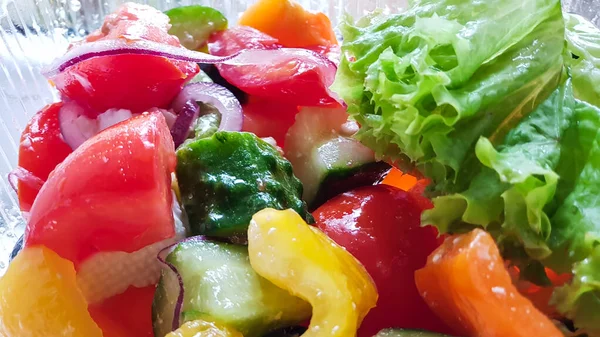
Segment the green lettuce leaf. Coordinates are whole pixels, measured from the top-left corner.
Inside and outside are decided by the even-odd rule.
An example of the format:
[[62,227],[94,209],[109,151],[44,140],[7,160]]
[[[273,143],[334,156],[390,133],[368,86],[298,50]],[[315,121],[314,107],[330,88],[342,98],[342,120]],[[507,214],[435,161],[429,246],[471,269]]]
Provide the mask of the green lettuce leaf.
[[562,85],[542,104],[507,135],[502,144],[496,148],[485,138],[479,139],[475,152],[482,168],[465,191],[433,198],[434,208],[425,212],[422,219],[424,224],[434,224],[443,232],[464,232],[476,227],[484,227],[494,235],[504,256],[520,267],[523,272],[521,276],[540,285],[549,284],[541,264],[559,272],[574,272],[574,281],[557,292],[556,297],[557,308],[574,321],[576,326],[590,332],[600,332],[600,321],[589,310],[600,310],[600,272],[597,252],[600,242],[600,108],[575,99],[569,80]]
[[515,246],[522,246],[527,254],[541,260],[552,253],[547,243],[551,230],[549,217],[544,211],[544,207],[551,201],[557,188],[558,176],[553,170],[558,164],[562,148],[560,141],[562,136],[571,124],[576,104],[569,81],[560,87],[532,113],[507,134],[502,144],[496,150],[487,138],[480,138],[476,146],[475,153],[482,167],[477,175],[472,179],[468,188],[463,192],[441,196],[433,199],[434,208],[423,213],[423,223],[434,224],[443,232],[458,232],[480,226],[493,232],[501,248],[505,245],[513,251]]
[[341,50],[352,59],[343,58],[333,88],[348,104],[348,112],[362,125],[357,137],[381,156],[405,159],[413,162],[435,182],[440,191],[459,190],[469,181],[461,172],[470,172],[464,163],[477,162],[472,160],[474,146],[481,135],[489,136],[495,142],[503,138],[504,134],[521,119],[526,116],[556,88],[563,64],[564,26],[559,0],[509,0],[498,2],[475,2],[464,0],[425,0],[413,2],[409,10],[399,15],[370,17],[352,24],[348,18],[342,28],[344,40]]
[[567,63],[570,67],[573,80],[575,94],[577,98],[600,107],[600,30],[590,22],[584,18],[575,14],[565,14],[566,35],[567,46],[571,54],[567,59]]
[[589,336],[596,336],[600,335],[600,323],[598,319],[598,313],[600,313],[600,247],[596,247],[589,256],[579,263],[577,263],[573,269],[573,281],[569,284],[558,288],[554,293],[551,303],[555,305],[559,311],[566,313],[567,318],[572,319],[579,328],[588,333]]

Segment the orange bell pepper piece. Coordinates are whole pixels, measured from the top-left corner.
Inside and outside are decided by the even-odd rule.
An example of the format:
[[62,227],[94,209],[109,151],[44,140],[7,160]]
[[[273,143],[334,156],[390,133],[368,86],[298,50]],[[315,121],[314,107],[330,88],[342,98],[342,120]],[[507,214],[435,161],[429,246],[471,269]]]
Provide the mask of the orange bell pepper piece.
[[382,181],[382,183],[387,185],[396,187],[405,191],[409,191],[417,184],[418,180],[417,178],[413,176],[408,174],[404,174],[403,172],[396,168],[392,168]]
[[245,11],[240,19],[239,24],[252,27],[260,31],[278,39],[280,44],[286,47],[296,47],[300,48],[304,47],[337,45],[337,41],[329,19],[324,13],[314,13],[307,11],[299,4],[290,0],[260,0]]
[[52,336],[69,337],[102,337],[102,332],[90,316],[85,298],[77,286],[76,273],[72,262],[62,258],[51,250],[43,246],[34,246],[23,249],[10,264],[6,273],[0,280],[0,337],[48,337]]
[[532,336],[559,337],[564,336],[546,315],[541,313],[527,298],[520,294],[512,282],[503,260],[493,239],[486,231],[476,229],[467,234],[451,236],[429,256],[426,266],[415,273],[415,281],[421,295],[431,308],[450,326],[461,336],[470,337],[528,337]]

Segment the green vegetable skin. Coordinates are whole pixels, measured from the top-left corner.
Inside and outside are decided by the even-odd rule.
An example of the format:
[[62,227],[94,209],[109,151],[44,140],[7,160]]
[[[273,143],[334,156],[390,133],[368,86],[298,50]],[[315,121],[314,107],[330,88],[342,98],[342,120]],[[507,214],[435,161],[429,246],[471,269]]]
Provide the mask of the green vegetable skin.
[[172,27],[169,31],[169,33],[178,37],[182,45],[189,49],[196,50],[204,46],[211,33],[226,29],[228,24],[227,20],[223,14],[214,8],[197,5],[192,5],[173,8],[164,13],[169,16]]
[[[334,88],[348,103],[350,112],[362,126],[358,136],[381,156],[407,158],[433,181],[431,193],[435,207],[423,214],[423,224],[434,224],[443,232],[461,232],[483,226],[494,235],[504,255],[520,266],[524,277],[540,284],[549,283],[542,267],[547,266],[559,272],[574,272],[573,282],[557,291],[553,300],[557,307],[590,335],[600,334],[600,245],[600,56],[600,30],[579,16],[561,13],[559,0],[489,1],[444,0],[440,1],[414,1],[407,13],[389,17],[367,17],[355,25],[345,23],[343,51],[355,57],[354,61],[342,60]],[[456,59],[448,46],[449,40],[454,48]]]
[[281,210],[291,208],[309,222],[315,222],[301,198],[302,185],[292,172],[291,164],[272,146],[250,133],[220,131],[208,138],[190,140],[184,143],[177,151],[177,164],[176,173],[179,183],[184,208],[187,213],[192,234],[231,237],[245,237],[252,215],[265,208],[273,208]]
[[[247,246],[237,245],[207,240],[192,240],[181,242],[165,260],[175,266],[182,278],[185,291],[180,324],[197,319],[213,319],[234,328],[247,337],[260,337],[272,330],[300,323],[310,318],[311,308],[308,303],[279,288],[257,274],[252,268],[249,261]],[[155,335],[162,336],[171,331],[171,325],[174,308],[179,292],[178,282],[174,273],[169,269],[164,269],[153,303],[153,316]]]

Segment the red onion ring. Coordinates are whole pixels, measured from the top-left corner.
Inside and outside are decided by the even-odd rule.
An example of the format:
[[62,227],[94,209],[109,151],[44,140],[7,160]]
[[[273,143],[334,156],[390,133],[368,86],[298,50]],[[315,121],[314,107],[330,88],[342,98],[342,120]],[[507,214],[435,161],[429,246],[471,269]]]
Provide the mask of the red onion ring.
[[45,182],[44,180],[36,176],[28,170],[22,167],[18,166],[8,174],[8,179],[9,183],[14,191],[18,193],[18,185],[19,181],[25,184],[31,188],[37,190],[41,189],[41,188]]
[[169,58],[179,60],[200,63],[221,63],[234,58],[239,54],[222,57],[212,55],[183,48],[146,40],[138,40],[115,39],[111,40],[101,40],[77,45],[69,50],[62,56],[53,61],[49,66],[42,69],[42,73],[45,77],[50,78],[72,66],[89,59],[97,57],[127,54],[132,54],[156,56]]
[[190,237],[171,245],[165,248],[159,252],[157,257],[158,261],[174,272],[178,280],[180,290],[178,295],[176,304],[174,309],[172,325],[172,331],[177,330],[180,325],[180,318],[183,305],[184,295],[185,290],[183,281],[182,277],[177,268],[172,264],[166,261],[167,256],[180,244],[187,242],[204,241],[209,239],[204,236],[193,236],[195,237]]
[[175,148],[179,147],[186,139],[190,132],[193,122],[198,118],[200,111],[199,107],[195,100],[189,100],[184,102],[182,106],[175,110],[179,112],[171,129],[171,133],[173,140]]
[[[43,75],[50,78],[72,66],[89,59],[97,57],[131,54],[157,56],[176,60],[200,63],[216,64],[220,63],[230,65],[259,65],[270,64],[283,56],[287,57],[291,54],[299,58],[318,59],[326,62],[328,66],[318,73],[327,88],[333,83],[338,66],[332,60],[313,51],[299,48],[282,48],[270,50],[246,49],[228,56],[216,56],[183,48],[145,40],[136,40],[116,39],[114,40],[101,40],[78,45],[56,60],[42,70]],[[339,101],[340,98],[332,97]]]
[[235,96],[228,90],[224,87],[214,83],[200,82],[186,85],[175,99],[172,104],[175,111],[181,111],[187,102],[192,101],[197,101],[213,105],[221,113],[221,121],[218,129],[222,131],[240,131],[243,123],[243,115],[241,105]]

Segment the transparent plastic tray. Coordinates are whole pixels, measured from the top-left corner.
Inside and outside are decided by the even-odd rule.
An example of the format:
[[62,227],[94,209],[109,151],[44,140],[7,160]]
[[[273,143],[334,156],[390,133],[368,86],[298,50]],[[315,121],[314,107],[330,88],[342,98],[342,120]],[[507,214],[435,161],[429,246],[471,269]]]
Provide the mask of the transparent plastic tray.
[[[79,38],[100,26],[105,15],[125,1],[117,0],[0,0],[0,214],[0,275],[4,273],[8,260],[8,255],[24,228],[24,221],[19,212],[16,195],[11,188],[6,176],[17,163],[17,152],[20,134],[30,117],[44,105],[56,100],[56,94],[39,73],[41,67],[65,51],[70,40]],[[356,17],[378,8],[382,8],[386,11],[397,12],[406,6],[406,0],[296,0],[308,9],[325,12],[335,24],[345,11]],[[183,5],[200,4],[212,6],[226,14],[231,23],[235,23],[238,17],[254,0],[145,0],[139,2],[151,5],[161,10]],[[564,5],[567,10],[581,14],[600,24],[600,0],[564,0]]]

